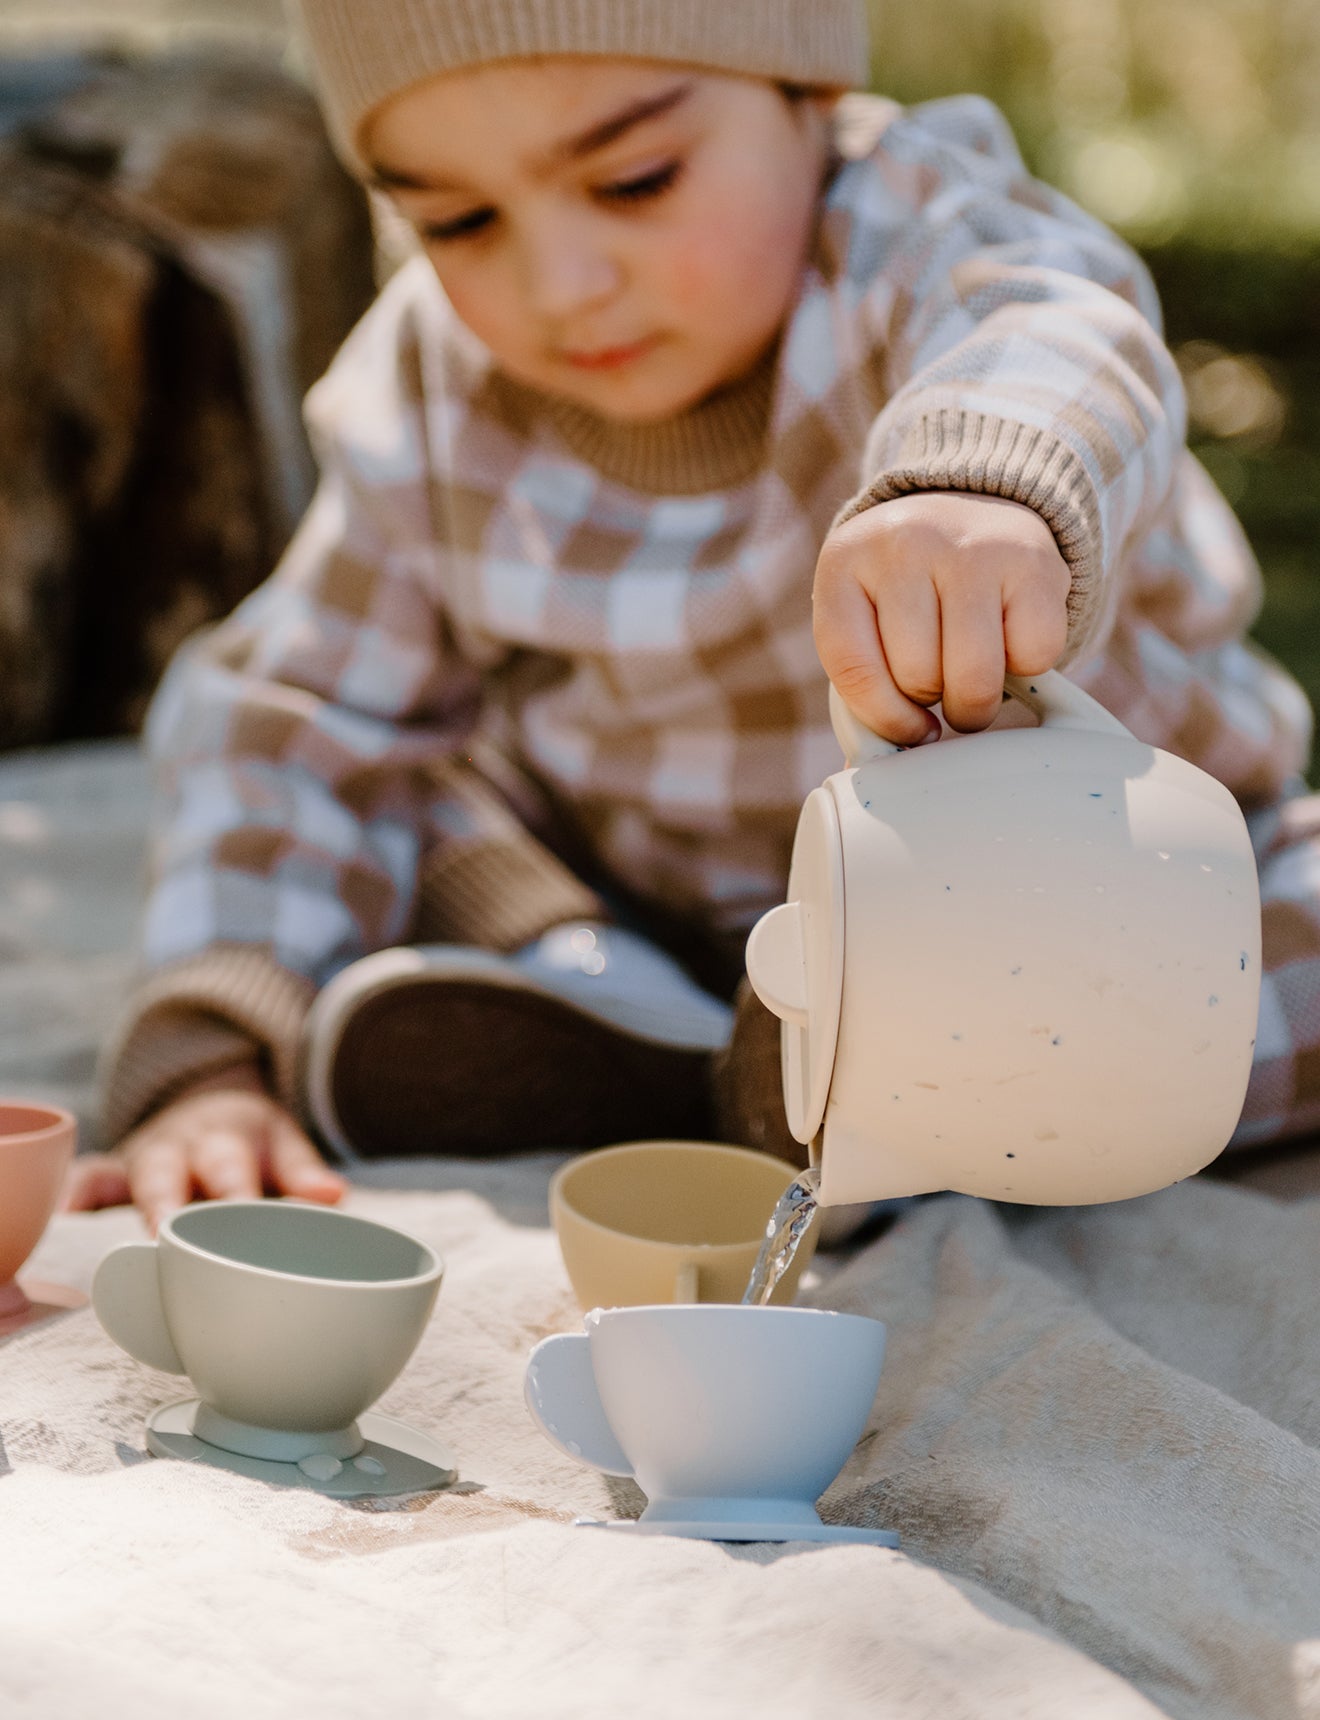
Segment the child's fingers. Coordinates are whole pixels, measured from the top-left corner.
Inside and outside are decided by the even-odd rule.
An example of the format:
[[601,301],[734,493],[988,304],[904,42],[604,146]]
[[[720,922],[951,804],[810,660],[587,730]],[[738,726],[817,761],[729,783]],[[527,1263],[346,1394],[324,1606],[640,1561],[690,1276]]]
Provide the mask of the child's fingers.
[[64,1211],[88,1211],[130,1203],[132,1196],[126,1165],[119,1157],[106,1154],[90,1154],[75,1160],[66,1183],[61,1204]]
[[941,642],[941,608],[939,591],[928,573],[918,568],[911,577],[888,581],[874,597],[881,650],[894,686],[904,698],[925,708],[940,701],[944,688]]
[[816,648],[826,673],[852,711],[878,734],[898,745],[913,746],[938,737],[939,722],[918,704],[904,696],[893,680],[881,643],[875,608],[863,587],[845,570],[836,577],[817,577],[814,599],[814,624]]
[[1043,674],[1057,663],[1067,644],[1067,584],[1066,580],[1054,601],[1042,601],[1036,591],[1012,590],[1006,595],[1003,618],[1003,628],[1007,668],[1010,673],[1022,676]]
[[846,673],[832,678],[845,702],[876,734],[898,746],[914,747],[939,739],[940,729],[938,719],[929,713],[924,706],[907,697],[895,684],[881,647],[876,664],[869,670],[864,686],[865,704],[856,697],[854,678]]
[[999,711],[1003,700],[1005,669],[1004,625],[1001,594],[996,583],[965,583],[942,595],[943,715],[950,727],[960,732],[974,732],[988,727]]
[[346,1189],[345,1179],[326,1164],[311,1141],[287,1118],[279,1118],[272,1123],[268,1165],[269,1180],[275,1193],[292,1195],[326,1204],[333,1204],[342,1199]]
[[192,1190],[192,1178],[187,1147],[182,1140],[171,1134],[147,1134],[132,1144],[125,1156],[132,1198],[142,1214],[153,1235],[166,1217],[188,1203]]
[[258,1144],[251,1134],[231,1125],[211,1123],[197,1131],[189,1156],[193,1177],[203,1197],[219,1199],[258,1199],[262,1196],[261,1156]]

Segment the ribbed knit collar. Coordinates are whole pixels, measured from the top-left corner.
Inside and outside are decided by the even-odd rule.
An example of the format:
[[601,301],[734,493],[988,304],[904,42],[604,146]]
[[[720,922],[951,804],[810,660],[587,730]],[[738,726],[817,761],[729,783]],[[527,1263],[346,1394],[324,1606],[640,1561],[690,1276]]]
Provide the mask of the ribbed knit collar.
[[578,406],[493,374],[491,380],[510,415],[528,425],[537,420],[549,427],[571,453],[610,479],[647,495],[688,495],[729,488],[750,479],[761,465],[776,377],[778,346],[776,342],[745,377],[718,391],[683,413],[653,424],[623,425]]

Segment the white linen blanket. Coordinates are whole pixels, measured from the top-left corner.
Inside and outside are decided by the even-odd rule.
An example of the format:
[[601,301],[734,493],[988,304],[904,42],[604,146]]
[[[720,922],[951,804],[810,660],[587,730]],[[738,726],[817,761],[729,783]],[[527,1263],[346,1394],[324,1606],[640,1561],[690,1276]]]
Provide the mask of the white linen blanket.
[[[907,1720],[1083,1720],[1164,1713],[1190,1720],[1297,1720],[1320,1713],[1320,1208],[1199,1181],[1118,1208],[1015,1214],[956,1196],[928,1202],[817,1285],[806,1299],[887,1319],[891,1346],[868,1432],[821,1507],[828,1519],[898,1527],[902,1552],[860,1547],[727,1547],[574,1529],[574,1515],[636,1515],[639,1493],[563,1459],[535,1430],[522,1402],[522,1368],[532,1342],[579,1320],[543,1213],[548,1160],[432,1167],[434,1191],[356,1191],[351,1209],[401,1225],[438,1246],[448,1264],[437,1312],[414,1359],[381,1408],[432,1430],[453,1448],[460,1484],[410,1502],[345,1505],[143,1455],[142,1420],[181,1386],[124,1358],[85,1311],[60,1317],[0,1345],[0,1548],[0,1713],[60,1720],[138,1715],[145,1700],[177,1702],[191,1716],[655,1716],[892,1716]],[[84,1284],[104,1247],[137,1231],[130,1213],[58,1218],[32,1265],[45,1276]]]
[[[1290,1201],[1201,1178],[1136,1202],[1092,1210],[1017,1211],[950,1196],[920,1204],[890,1233],[848,1257],[828,1257],[802,1299],[886,1319],[891,1343],[868,1431],[821,1507],[827,1519],[899,1528],[904,1548],[723,1546],[572,1528],[574,1515],[635,1516],[638,1491],[571,1463],[541,1439],[521,1401],[524,1358],[538,1337],[579,1323],[545,1213],[550,1158],[373,1168],[349,1205],[436,1244],[448,1263],[436,1313],[416,1355],[380,1407],[435,1432],[455,1453],[459,1484],[409,1501],[346,1505],[144,1455],[144,1416],[183,1390],[115,1350],[88,1310],[64,1315],[0,1343],[0,1715],[6,1720],[123,1720],[166,1709],[194,1720],[431,1720],[883,1717],[887,1720],[1320,1720],[1320,1199]],[[112,748],[87,759],[21,760],[0,769],[0,925],[10,956],[0,976],[0,1065],[6,1085],[82,1102],[97,1024],[122,970],[135,860],[133,762]],[[106,1248],[141,1231],[132,1213],[57,1217],[30,1265],[34,1275],[85,1286]]]

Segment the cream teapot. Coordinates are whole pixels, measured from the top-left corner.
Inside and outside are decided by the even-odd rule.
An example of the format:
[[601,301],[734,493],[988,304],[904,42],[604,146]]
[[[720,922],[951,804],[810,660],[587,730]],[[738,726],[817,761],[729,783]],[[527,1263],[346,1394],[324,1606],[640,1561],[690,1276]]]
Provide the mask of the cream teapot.
[[1241,810],[1224,786],[1187,762],[1142,743],[1078,687],[1054,672],[1007,688],[1040,719],[1037,727],[994,729],[903,752],[863,728],[831,688],[831,717],[848,765],[808,796],[797,829],[786,902],[761,918],[747,943],[747,971],[758,996],[781,1018],[783,1084],[789,1127],[819,1168],[821,1202],[837,1204],[949,1189],[994,1199],[1039,1204],[1097,1203],[1146,1194],[1198,1171],[1225,1147],[1240,1113],[1250,1071],[1260,988],[1260,905],[1255,861]]

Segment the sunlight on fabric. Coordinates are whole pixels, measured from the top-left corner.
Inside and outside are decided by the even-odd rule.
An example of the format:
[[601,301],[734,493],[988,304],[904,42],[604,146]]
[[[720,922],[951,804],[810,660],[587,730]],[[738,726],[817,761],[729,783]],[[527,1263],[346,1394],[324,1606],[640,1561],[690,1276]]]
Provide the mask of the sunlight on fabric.
[[49,840],[51,833],[51,825],[48,816],[35,804],[19,801],[0,802],[0,842],[23,846],[34,846]]

